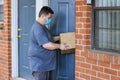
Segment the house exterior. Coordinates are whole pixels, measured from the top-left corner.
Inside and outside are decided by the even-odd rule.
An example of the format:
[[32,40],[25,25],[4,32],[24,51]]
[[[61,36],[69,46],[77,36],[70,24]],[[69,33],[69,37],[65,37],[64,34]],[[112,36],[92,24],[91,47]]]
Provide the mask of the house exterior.
[[[75,54],[71,53],[71,54],[62,55],[58,52],[57,58],[58,66],[57,64],[57,69],[54,74],[53,76],[53,80],[120,80],[120,37],[119,39],[120,33],[119,29],[120,27],[120,1],[118,0],[94,0],[90,3],[86,2],[90,0],[63,0],[65,1],[59,0],[0,0],[0,80],[16,80],[20,77],[25,78],[28,80],[32,80],[32,76],[31,78],[30,73],[27,63],[27,51],[30,27],[37,17],[39,11],[42,6],[47,5],[51,7],[55,12],[55,17],[54,15],[53,22],[54,22],[52,26],[54,26],[58,25],[57,28],[53,28],[52,32],[56,35],[58,35],[63,32],[71,32],[75,31],[76,39],[75,37],[76,43],[76,47]],[[57,21],[59,18],[59,24]]]

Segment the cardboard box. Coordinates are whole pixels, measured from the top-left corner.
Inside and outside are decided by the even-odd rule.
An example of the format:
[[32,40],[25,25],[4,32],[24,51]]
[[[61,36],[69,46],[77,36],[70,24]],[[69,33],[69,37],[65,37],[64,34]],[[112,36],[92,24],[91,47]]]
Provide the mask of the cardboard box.
[[75,32],[69,32],[67,33],[61,33],[60,36],[60,41],[61,43],[65,43],[69,45],[70,45],[70,49],[66,50],[61,50],[61,54],[74,53],[75,53]]

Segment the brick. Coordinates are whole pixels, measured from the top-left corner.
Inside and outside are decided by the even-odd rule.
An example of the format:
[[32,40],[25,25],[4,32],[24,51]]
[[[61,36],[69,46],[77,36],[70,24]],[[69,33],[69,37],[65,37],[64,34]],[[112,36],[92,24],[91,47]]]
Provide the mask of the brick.
[[86,58],[86,62],[92,64],[97,64],[97,61],[92,59]]
[[84,52],[85,50],[89,50],[90,48],[90,46],[88,45],[84,46],[83,47]]
[[85,45],[90,45],[90,40],[82,40],[82,44]]
[[79,44],[79,40],[77,38],[75,41],[76,46],[77,45]]
[[74,70],[81,72],[81,73],[85,73],[85,68],[80,67],[76,67],[76,69]]
[[92,65],[92,70],[103,72],[103,67]]
[[91,17],[91,11],[87,11],[83,13],[83,16],[87,17]]
[[91,28],[91,24],[87,23],[83,24],[83,27],[86,28],[90,29]]
[[77,68],[78,67],[80,66],[80,62],[76,60],[75,64]]
[[76,12],[79,11],[79,7],[76,6]]
[[90,23],[91,19],[90,21],[90,18],[80,18],[80,22],[86,23]]
[[117,71],[111,69],[105,68],[104,67],[104,72],[109,74],[116,75],[117,75]]
[[77,35],[74,36],[78,39],[82,39],[83,38],[82,35],[75,34]]
[[103,57],[103,61],[107,62],[111,62],[111,57],[113,57],[107,54],[104,54]]
[[77,72],[75,72],[75,76],[78,77],[79,77],[80,74]]
[[111,68],[115,69],[120,70],[120,64],[111,64]]
[[118,58],[118,64],[120,64],[120,55]]
[[97,55],[98,54],[91,50],[89,51],[88,52],[89,55],[87,56],[91,59],[95,59],[94,58],[90,58],[92,56],[90,55],[91,53],[93,57],[94,56],[95,58]]
[[75,80],[81,80],[77,77],[75,77]]
[[114,56],[113,58],[113,62],[114,64],[118,64],[119,62],[119,57],[118,56]]
[[91,80],[102,80],[100,78],[92,77],[91,76]]
[[76,41],[77,46],[78,45],[81,44],[81,40],[79,39],[77,40]]
[[82,17],[83,16],[83,12],[76,12],[76,16],[78,17]]
[[76,23],[76,29],[79,28],[81,29],[83,27],[81,23]]
[[85,74],[82,74],[81,72],[80,77],[87,80],[90,80],[90,76],[89,76]]
[[11,1],[4,1],[4,4],[11,4]]
[[74,59],[81,62],[85,62],[85,58],[84,57],[80,57],[78,56]]
[[88,54],[88,58],[93,60],[97,60],[97,54],[92,52],[89,52]]
[[118,76],[120,76],[120,71],[118,71]]
[[91,11],[91,7],[89,6],[80,6],[80,9],[78,10],[83,11]]
[[111,76],[111,80],[120,80],[120,77],[115,76]]
[[79,33],[79,29],[76,29],[76,34]]
[[75,51],[75,56],[81,56],[81,54],[79,50],[77,48]]
[[106,67],[110,67],[110,63],[101,61],[98,61],[98,65]]
[[79,24],[80,20],[80,17],[76,17],[76,24],[78,22]]
[[80,50],[84,49],[83,48],[82,46],[78,46],[77,44],[76,48]]
[[88,53],[86,52],[81,52],[81,56],[87,57],[88,55]]
[[83,34],[90,34],[91,30],[89,29],[80,29],[80,33]]
[[85,1],[76,1],[76,6],[85,4]]
[[99,61],[105,61],[103,58],[103,54],[97,53],[97,57]]
[[90,39],[90,35],[83,35],[83,39]]
[[105,79],[110,80],[110,75],[98,72],[97,78],[98,77]]
[[90,70],[86,70],[86,74],[87,74],[91,75],[96,76],[96,71]]
[[86,63],[81,63],[80,66],[86,68],[90,69],[91,67],[91,65]]

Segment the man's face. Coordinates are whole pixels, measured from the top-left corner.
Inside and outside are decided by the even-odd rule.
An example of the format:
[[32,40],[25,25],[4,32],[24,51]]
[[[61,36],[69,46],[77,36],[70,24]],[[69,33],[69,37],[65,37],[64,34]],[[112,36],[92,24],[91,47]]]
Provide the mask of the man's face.
[[41,17],[41,18],[43,21],[45,25],[46,21],[51,19],[52,18],[52,14],[50,12],[48,15],[44,15],[44,13]]
[[48,20],[52,18],[52,14],[50,12],[47,16],[46,14],[46,20]]
[[45,15],[44,22],[45,25],[50,25],[52,16],[53,15],[49,13],[48,15]]

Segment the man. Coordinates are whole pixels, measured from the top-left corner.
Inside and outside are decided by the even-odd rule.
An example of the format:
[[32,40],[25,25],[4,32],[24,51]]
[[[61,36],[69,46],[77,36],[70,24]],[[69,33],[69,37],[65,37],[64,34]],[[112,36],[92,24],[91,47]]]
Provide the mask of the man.
[[40,10],[39,14],[39,18],[38,19],[33,25],[31,29],[30,42],[28,53],[29,53],[28,56],[29,54],[30,69],[32,70],[32,74],[35,79],[36,80],[49,80],[49,75],[50,71],[54,70],[56,67],[56,49],[67,49],[68,46],[65,44],[59,44],[53,43],[58,40],[59,40],[59,36],[55,37],[52,37],[52,36],[46,27],[47,24],[48,26],[51,22],[52,15],[54,14],[53,10],[49,7],[45,6]]

